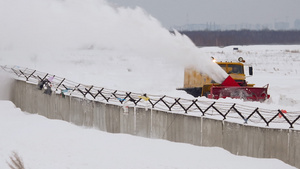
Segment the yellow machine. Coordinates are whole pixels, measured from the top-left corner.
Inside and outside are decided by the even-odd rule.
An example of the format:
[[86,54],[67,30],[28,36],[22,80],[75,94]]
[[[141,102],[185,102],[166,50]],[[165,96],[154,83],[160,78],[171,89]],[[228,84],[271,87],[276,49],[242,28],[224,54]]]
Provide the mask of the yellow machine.
[[[195,97],[202,96],[215,99],[228,97],[235,98],[242,98],[240,97],[246,98],[249,100],[264,100],[270,96],[267,93],[267,88],[255,88],[253,84],[247,84],[246,77],[244,71],[244,60],[240,57],[238,62],[216,62],[231,78],[228,77],[224,82],[220,84],[215,82],[207,75],[201,73],[197,71],[193,68],[186,68],[184,75],[184,88],[178,88],[178,90],[183,90]],[[249,75],[253,75],[253,71],[252,67],[249,67]],[[229,84],[227,83],[229,79],[233,79]],[[224,83],[226,80],[226,84]]]

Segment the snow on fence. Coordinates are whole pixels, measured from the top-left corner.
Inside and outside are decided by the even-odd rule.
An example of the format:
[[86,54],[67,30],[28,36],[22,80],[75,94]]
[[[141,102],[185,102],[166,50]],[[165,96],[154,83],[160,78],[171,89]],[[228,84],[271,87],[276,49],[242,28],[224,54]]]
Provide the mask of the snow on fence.
[[283,128],[287,127],[292,128],[296,126],[300,127],[300,112],[287,112],[284,110],[271,110],[239,104],[213,100],[209,101],[201,101],[196,99],[192,100],[188,99],[171,97],[164,95],[154,95],[142,93],[136,93],[109,89],[101,87],[85,85],[83,84],[74,82],[48,73],[40,72],[36,70],[14,66],[0,66],[5,71],[14,74],[17,79],[32,83],[37,84],[37,89],[43,90],[45,94],[51,94],[53,93],[58,94],[65,98],[66,95],[90,99],[96,101],[109,103],[123,106],[125,112],[128,107],[139,107],[148,109],[152,109],[175,113],[182,113],[195,116],[204,116],[210,118],[222,120],[227,120],[239,123],[254,125],[263,125],[270,126],[272,123]]

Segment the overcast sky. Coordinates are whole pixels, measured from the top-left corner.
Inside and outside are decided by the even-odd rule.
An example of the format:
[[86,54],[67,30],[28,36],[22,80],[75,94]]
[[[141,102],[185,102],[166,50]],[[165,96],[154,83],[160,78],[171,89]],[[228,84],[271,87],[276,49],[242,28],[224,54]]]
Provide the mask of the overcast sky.
[[300,0],[106,0],[109,2],[121,6],[127,6],[131,7],[140,6],[157,19],[167,28],[188,24],[214,23],[217,24],[240,24],[244,23],[255,24],[272,24],[275,22],[289,22],[291,27],[293,26],[295,19],[300,19]]

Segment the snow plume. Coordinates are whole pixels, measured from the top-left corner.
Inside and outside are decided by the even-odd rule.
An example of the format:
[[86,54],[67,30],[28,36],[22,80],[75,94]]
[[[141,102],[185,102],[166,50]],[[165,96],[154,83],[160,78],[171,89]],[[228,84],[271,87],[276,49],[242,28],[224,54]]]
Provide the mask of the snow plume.
[[107,2],[99,0],[46,0],[42,1],[38,0],[27,0],[29,1],[19,0],[14,1],[6,0],[0,0],[0,21],[1,27],[0,38],[1,36],[0,44],[2,49],[12,49],[39,50],[44,49],[48,50],[67,49],[100,49],[119,50],[123,49],[132,50],[139,47],[143,47],[148,40],[153,41],[169,31],[162,28],[159,22],[154,18],[149,15],[140,8],[133,9],[120,7],[112,7]]
[[13,60],[21,62],[12,64],[25,64],[19,60],[31,60],[34,55],[35,61],[44,62],[38,64],[42,65],[49,64],[49,60],[45,59],[47,53],[55,51],[58,56],[51,56],[52,60],[60,60],[62,55],[58,55],[57,51],[78,51],[89,50],[98,51],[100,56],[109,51],[117,53],[123,57],[139,57],[145,60],[145,65],[141,68],[156,66],[149,62],[149,58],[152,60],[162,60],[166,63],[175,65],[183,71],[183,67],[192,65],[200,71],[209,75],[217,82],[221,82],[223,77],[224,72],[215,64],[211,62],[210,57],[200,53],[198,49],[187,36],[179,34],[178,32],[170,33],[168,29],[163,28],[159,21],[140,8],[130,8],[113,6],[103,0],[26,0],[0,0],[0,23],[1,27],[0,36],[0,52],[15,51],[14,56],[19,55],[21,50],[22,56]]
[[199,64],[194,66],[198,71],[199,71],[203,73],[208,75],[210,77],[216,82],[218,83],[222,83],[228,76],[228,74],[218,65],[211,60],[206,57],[201,57],[203,58],[197,58],[197,61],[195,63]]
[[184,64],[186,68],[187,67],[192,67],[196,69],[198,71],[209,76],[210,77],[216,82],[218,83],[222,83],[228,76],[228,74],[218,65],[214,62],[212,60],[211,56],[206,53],[201,51],[201,49],[192,49],[188,51],[186,51],[186,53],[182,55],[186,57],[182,57],[178,58],[178,60],[179,62]]

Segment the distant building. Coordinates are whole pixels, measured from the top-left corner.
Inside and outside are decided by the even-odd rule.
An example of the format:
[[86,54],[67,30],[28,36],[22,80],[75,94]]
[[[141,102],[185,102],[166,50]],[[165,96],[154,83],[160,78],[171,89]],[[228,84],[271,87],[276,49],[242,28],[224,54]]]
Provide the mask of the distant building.
[[213,23],[208,23],[206,24],[187,24],[182,26],[178,26],[174,27],[175,29],[180,30],[191,31],[206,30],[219,30],[220,28],[220,26]]
[[296,19],[298,20],[295,20],[294,24],[294,28],[298,30],[300,30],[300,19]]
[[189,24],[178,26],[174,26],[175,29],[181,31],[201,31],[205,30],[212,31],[217,31],[236,30],[291,30],[293,29],[300,30],[300,19],[296,19],[298,20],[295,20],[294,25],[290,25],[290,23],[284,21],[271,23],[259,24],[239,23],[241,24],[217,24],[213,22],[207,22],[205,25],[204,23],[200,24]]
[[288,30],[289,28],[289,23],[287,22],[275,22],[274,25],[274,29],[277,30]]

